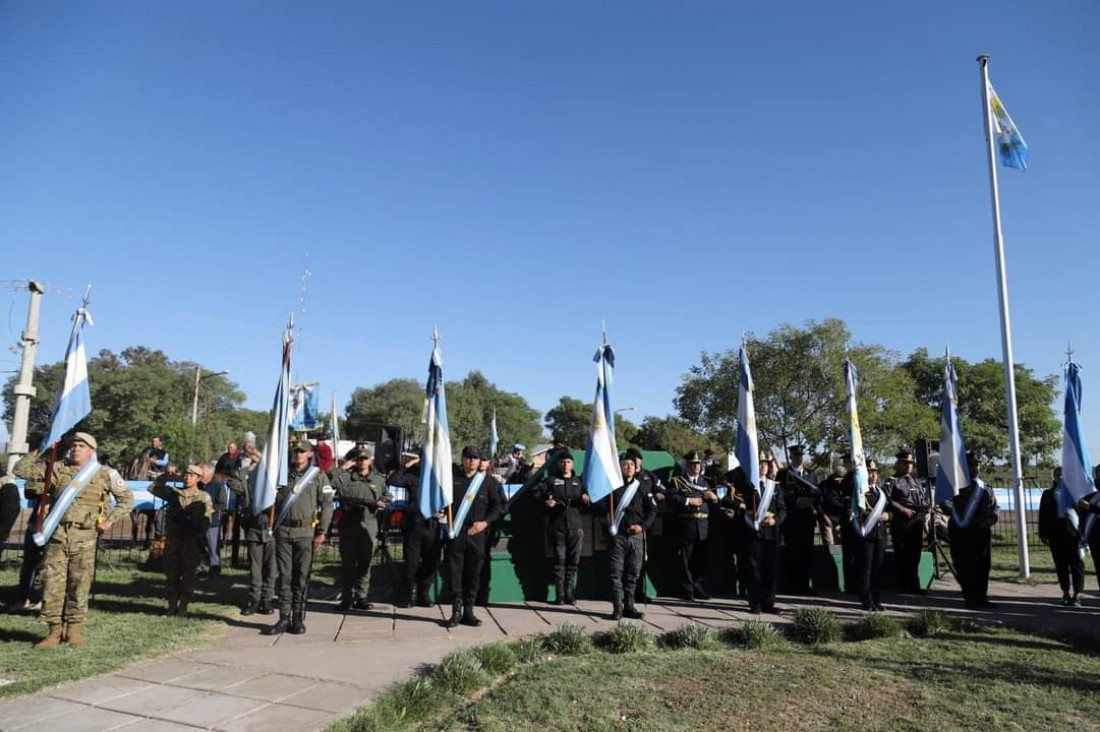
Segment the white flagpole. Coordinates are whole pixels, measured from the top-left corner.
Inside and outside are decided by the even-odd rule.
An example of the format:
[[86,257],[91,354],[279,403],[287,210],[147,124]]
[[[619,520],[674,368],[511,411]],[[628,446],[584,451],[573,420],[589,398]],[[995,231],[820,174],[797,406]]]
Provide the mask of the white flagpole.
[[988,54],[981,54],[977,59],[980,69],[983,113],[990,177],[994,231],[994,243],[1004,368],[1005,372],[1007,410],[1008,414],[1010,447],[1016,508],[1016,523],[1020,578],[1027,578],[1030,574],[1027,534],[1026,505],[1023,488],[1014,368],[1002,231],[997,173],[997,158],[992,114],[989,101]]

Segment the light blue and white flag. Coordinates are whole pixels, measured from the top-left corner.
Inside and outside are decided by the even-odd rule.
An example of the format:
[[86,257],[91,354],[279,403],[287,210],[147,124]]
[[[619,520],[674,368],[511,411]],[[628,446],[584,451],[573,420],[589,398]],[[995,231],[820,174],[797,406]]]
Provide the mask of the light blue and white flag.
[[623,484],[614,428],[614,414],[611,391],[613,384],[614,352],[611,346],[607,344],[605,335],[604,343],[598,348],[593,360],[597,363],[597,382],[589,434],[587,439],[583,475],[584,484],[591,501],[595,503],[602,500]]
[[866,494],[868,486],[868,476],[866,455],[863,447],[861,428],[858,415],[858,392],[859,378],[857,369],[846,355],[843,365],[846,387],[846,405],[849,422],[849,438],[852,467],[851,475],[852,489],[850,509],[852,516],[852,526],[861,537],[866,537],[874,528],[881,516],[887,500],[885,491],[880,490],[876,503],[869,515],[864,519],[863,515],[867,510]]
[[339,466],[343,457],[339,454],[340,450],[339,424],[337,408],[337,396],[336,391],[333,391],[331,397],[331,414],[330,425],[334,464]]
[[944,382],[941,410],[941,436],[939,446],[939,465],[937,471],[934,500],[937,505],[952,502],[961,490],[972,483],[966,456],[966,446],[961,430],[958,412],[958,379],[948,350],[945,355]]
[[290,357],[293,338],[293,315],[282,337],[283,346],[281,371],[270,415],[270,423],[258,466],[252,475],[252,511],[256,516],[274,505],[278,488],[288,484],[289,419],[290,399]]
[[44,452],[57,442],[91,412],[90,391],[88,375],[86,350],[83,338],[83,327],[85,323],[93,325],[90,313],[86,310],[85,303],[74,313],[72,328],[65,358],[66,369],[63,383],[58,393],[50,430],[42,444],[40,451]]
[[[1067,365],[1065,373],[1065,386],[1062,467],[1062,480],[1057,496],[1060,515],[1064,517],[1083,498],[1096,491],[1096,487],[1087,446],[1080,420],[1080,410],[1082,394],[1082,385],[1079,365],[1071,359]],[[1093,521],[1087,521],[1085,528],[1081,533],[1087,538],[1087,532],[1091,530]],[[1093,518],[1094,514],[1090,513],[1089,518]]]
[[988,96],[993,124],[996,148],[1002,165],[1024,171],[1027,167],[1027,160],[1028,147],[991,84],[988,84]]
[[297,431],[302,431],[316,428],[318,423],[319,407],[319,393],[317,389],[318,383],[292,385],[290,396],[290,429]]
[[37,546],[42,547],[48,543],[63,517],[77,497],[96,475],[101,467],[94,453],[91,457],[66,486],[51,505],[48,514],[44,520],[40,531],[34,532],[32,539]]
[[422,452],[418,500],[420,513],[425,518],[430,518],[453,503],[453,460],[447,416],[445,389],[438,333],[433,330],[433,348],[429,363],[424,416],[425,434]]
[[742,470],[754,488],[759,489],[760,481],[758,438],[753,394],[754,388],[747,349],[743,344],[739,350],[739,380],[738,425],[735,449],[735,455]]
[[497,426],[496,413],[494,408],[491,423],[489,449],[491,459],[495,460],[497,453],[497,447],[499,443],[499,438]]

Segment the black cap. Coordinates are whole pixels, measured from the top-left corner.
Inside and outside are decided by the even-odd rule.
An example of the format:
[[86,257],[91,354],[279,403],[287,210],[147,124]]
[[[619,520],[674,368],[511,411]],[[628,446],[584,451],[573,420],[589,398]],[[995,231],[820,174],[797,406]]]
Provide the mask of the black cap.
[[563,448],[558,451],[557,460],[566,460],[575,461],[571,451],[567,448]]
[[895,457],[898,462],[906,461],[911,463],[915,462],[912,453],[906,450],[900,450]]
[[475,446],[469,445],[463,448],[461,455],[462,459],[472,458],[481,459],[481,452],[479,448]]
[[684,461],[687,463],[691,463],[702,462],[702,457],[698,451],[690,451],[683,456]]
[[866,467],[868,471],[877,471],[877,466],[876,462],[872,459],[867,459],[866,463]]
[[640,459],[644,460],[644,456],[642,455],[641,451],[634,447],[630,447],[624,452],[625,456],[631,459]]
[[800,454],[804,453],[805,449],[803,445],[799,443],[792,443],[787,446],[788,453],[796,453]]

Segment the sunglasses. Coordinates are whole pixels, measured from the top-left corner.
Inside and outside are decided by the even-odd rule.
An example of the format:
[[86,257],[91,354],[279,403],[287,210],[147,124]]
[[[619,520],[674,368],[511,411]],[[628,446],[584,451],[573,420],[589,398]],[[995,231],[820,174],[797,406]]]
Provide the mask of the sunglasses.
[[204,475],[202,474],[204,473],[192,471],[187,471],[186,475],[200,478]]

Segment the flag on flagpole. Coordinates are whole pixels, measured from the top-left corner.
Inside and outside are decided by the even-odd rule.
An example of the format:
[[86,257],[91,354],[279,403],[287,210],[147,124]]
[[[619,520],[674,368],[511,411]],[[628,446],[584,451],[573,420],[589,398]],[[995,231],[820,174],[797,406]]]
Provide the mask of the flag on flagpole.
[[427,381],[424,419],[425,425],[425,434],[422,452],[418,500],[418,507],[422,516],[427,519],[453,503],[453,461],[447,416],[445,390],[438,333],[433,329],[433,348],[429,364],[429,373]]
[[278,488],[288,484],[288,468],[290,389],[290,357],[293,338],[293,315],[282,337],[282,361],[280,375],[270,415],[270,423],[258,467],[253,473],[252,512],[257,515],[274,505]]
[[40,451],[44,452],[61,439],[64,434],[74,427],[91,412],[90,390],[88,376],[86,350],[83,338],[83,327],[85,323],[93,325],[90,313],[86,310],[87,300],[74,313],[72,328],[65,358],[66,367],[64,380],[58,394],[49,432],[42,444]]
[[314,429],[318,425],[319,405],[319,393],[317,389],[318,383],[292,385],[290,396],[290,428],[299,431]]
[[1079,365],[1070,358],[1065,373],[1065,386],[1062,467],[1062,482],[1059,490],[1058,501],[1060,515],[1065,516],[1068,510],[1084,497],[1094,492],[1096,488],[1087,446],[1080,420],[1080,410],[1082,394],[1082,387]]
[[499,438],[497,426],[496,413],[494,408],[491,422],[490,439],[490,457],[495,460],[497,453],[497,447],[499,443]]
[[851,510],[854,518],[862,524],[862,513],[867,510],[866,494],[868,485],[868,477],[867,466],[858,414],[858,371],[846,354],[843,366],[846,388],[846,404],[849,420],[849,441],[852,466],[852,483]]
[[939,465],[937,471],[935,491],[935,504],[940,505],[955,498],[962,489],[970,485],[971,481],[966,455],[966,448],[960,425],[958,413],[958,391],[957,376],[948,350],[945,355],[944,386],[941,410],[941,436],[939,448]]
[[333,391],[331,397],[331,425],[330,425],[332,440],[333,457],[336,465],[340,464],[342,456],[339,454],[340,448],[339,425],[337,407],[337,396],[336,391]]
[[1002,165],[1024,171],[1027,167],[1026,159],[1028,151],[1028,147],[1019,131],[991,84],[988,84],[988,96],[992,117],[996,148]]
[[587,439],[583,477],[586,490],[593,503],[599,502],[623,484],[614,429],[614,414],[612,403],[611,388],[613,384],[614,352],[604,337],[604,343],[597,350],[594,359],[597,365],[597,382],[589,434]]
[[756,490],[761,490],[760,480],[758,439],[753,396],[754,387],[747,350],[743,344],[739,351],[739,381],[738,426],[735,450],[736,459],[745,475]]

